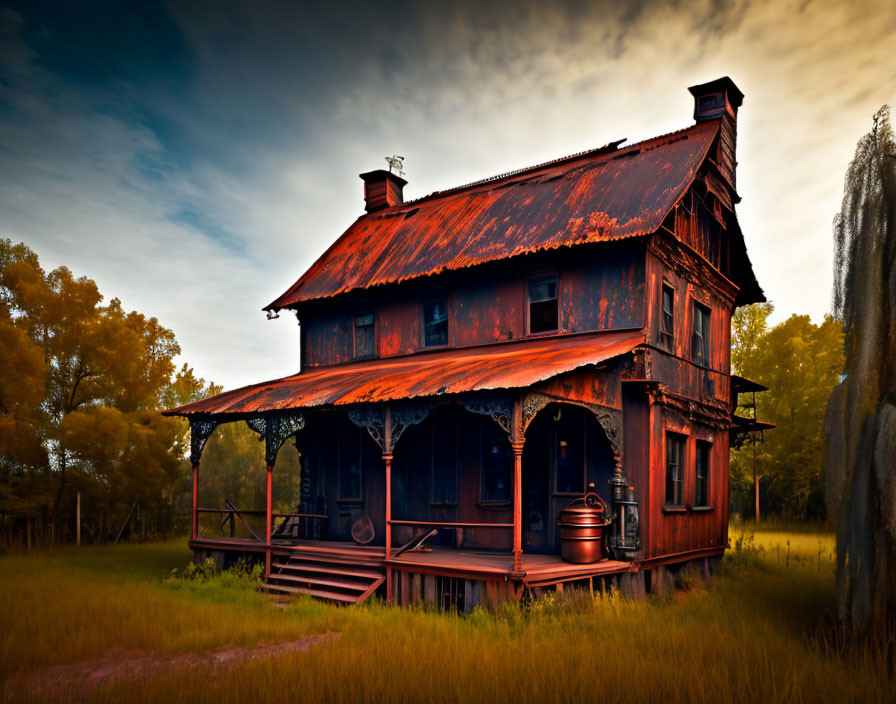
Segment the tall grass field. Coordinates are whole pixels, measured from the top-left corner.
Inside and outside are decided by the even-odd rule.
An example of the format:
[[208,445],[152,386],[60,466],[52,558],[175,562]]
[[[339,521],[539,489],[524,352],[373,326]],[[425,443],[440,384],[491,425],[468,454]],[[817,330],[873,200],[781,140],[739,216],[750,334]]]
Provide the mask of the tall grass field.
[[[507,604],[495,613],[477,612],[467,616],[388,607],[378,602],[344,609],[301,598],[281,609],[258,591],[252,573],[207,574],[187,568],[190,556],[185,540],[134,546],[66,549],[54,554],[11,555],[0,558],[0,695],[8,701],[185,702],[420,702],[800,702],[896,702],[896,683],[882,655],[839,646],[832,639],[833,538],[824,531],[773,525],[760,529],[731,527],[731,547],[710,586],[696,578],[684,579],[671,600],[628,601],[620,596],[550,596],[525,607]],[[33,687],[50,666],[94,661],[110,653],[165,655],[204,653],[228,646],[252,646],[330,632],[341,635],[303,653],[237,662],[226,668],[177,669],[112,680],[85,695],[71,689]]]

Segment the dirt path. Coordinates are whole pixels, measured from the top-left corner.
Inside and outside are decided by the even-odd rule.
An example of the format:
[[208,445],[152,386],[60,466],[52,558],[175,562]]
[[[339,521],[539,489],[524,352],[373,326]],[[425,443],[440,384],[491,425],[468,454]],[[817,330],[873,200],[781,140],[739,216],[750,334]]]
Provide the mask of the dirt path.
[[162,673],[202,667],[225,668],[244,662],[305,652],[313,647],[334,641],[340,637],[339,633],[330,632],[325,634],[307,636],[296,640],[277,643],[260,643],[252,648],[226,647],[204,653],[193,653],[162,657],[155,657],[133,652],[110,652],[99,659],[43,668],[27,673],[16,683],[32,693],[44,695],[64,692],[78,696],[85,696],[91,694],[104,684],[127,677],[147,677]]

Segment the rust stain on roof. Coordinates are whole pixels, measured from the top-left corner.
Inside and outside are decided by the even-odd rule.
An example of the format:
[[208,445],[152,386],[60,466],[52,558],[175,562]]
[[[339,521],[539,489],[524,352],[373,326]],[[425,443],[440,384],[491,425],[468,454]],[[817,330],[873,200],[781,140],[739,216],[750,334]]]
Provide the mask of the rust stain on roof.
[[245,387],[167,411],[164,415],[227,414],[252,414],[289,409],[377,402],[477,391],[526,387],[580,367],[601,362],[628,352],[644,340],[644,330],[626,330],[520,341],[465,349],[444,350],[399,358],[377,359],[311,369],[293,376]]
[[717,120],[616,150],[600,149],[430,196],[360,217],[287,292],[271,303],[266,309],[287,307],[356,290],[469,267],[482,263],[567,246],[652,234],[691,184],[719,130]]

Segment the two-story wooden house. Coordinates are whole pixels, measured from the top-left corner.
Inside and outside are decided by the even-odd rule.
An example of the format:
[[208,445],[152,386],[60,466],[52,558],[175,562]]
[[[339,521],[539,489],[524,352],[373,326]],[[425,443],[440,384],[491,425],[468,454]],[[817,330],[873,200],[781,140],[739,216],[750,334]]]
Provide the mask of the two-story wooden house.
[[[190,547],[204,555],[264,554],[270,588],[354,603],[379,590],[389,599],[407,603],[419,600],[466,607],[553,586],[611,576],[638,590],[663,566],[720,557],[727,546],[729,434],[737,390],[729,373],[730,319],[736,306],[763,300],[736,217],[735,149],[737,114],[743,95],[728,77],[691,88],[696,125],[626,147],[619,142],[404,203],[402,177],[383,170],[362,174],[367,211],[267,311],[293,310],[302,326],[299,374],[231,391],[168,412],[191,420],[194,473],[194,524]],[[218,423],[245,421],[267,441],[268,491],[264,536],[241,538],[198,534],[202,512],[227,512],[233,525],[234,507],[197,507],[200,451]],[[558,521],[562,509],[592,486],[608,503],[605,558],[577,565],[561,560]],[[302,503],[293,514],[273,515],[270,498],[271,476],[280,447],[293,436],[302,460]],[[411,539],[434,530],[424,549],[401,551]]]

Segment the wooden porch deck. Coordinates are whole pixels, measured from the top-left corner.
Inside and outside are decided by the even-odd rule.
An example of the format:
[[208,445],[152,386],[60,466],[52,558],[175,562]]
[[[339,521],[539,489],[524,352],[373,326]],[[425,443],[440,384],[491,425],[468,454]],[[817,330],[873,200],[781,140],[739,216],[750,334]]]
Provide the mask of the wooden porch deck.
[[[405,572],[446,576],[485,581],[509,581],[513,572],[513,559],[510,553],[480,552],[437,547],[427,551],[407,552],[398,557],[385,558],[385,549],[381,546],[363,546],[351,542],[289,539],[272,541],[271,554],[283,557],[318,557],[329,561],[368,567],[388,568]],[[605,560],[597,563],[581,565],[566,562],[558,555],[524,553],[521,558],[522,582],[531,587],[552,585],[562,582],[634,571],[637,567],[628,562]],[[265,543],[249,539],[223,538],[200,538],[189,541],[190,548],[197,549],[257,553],[265,553]]]

